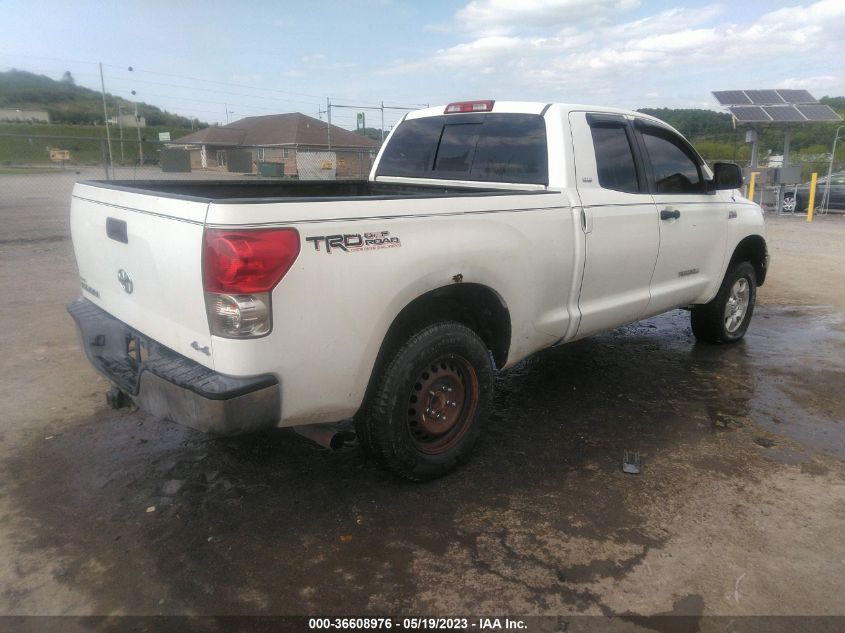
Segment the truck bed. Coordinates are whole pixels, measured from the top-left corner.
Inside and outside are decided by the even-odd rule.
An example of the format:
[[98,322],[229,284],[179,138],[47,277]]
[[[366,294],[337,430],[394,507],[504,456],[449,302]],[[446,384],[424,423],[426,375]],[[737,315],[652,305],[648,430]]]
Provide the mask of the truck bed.
[[204,180],[200,181],[166,180],[128,181],[113,180],[109,181],[84,181],[84,183],[97,187],[144,194],[152,193],[156,196],[204,202],[229,202],[233,203],[303,201],[353,200],[362,198],[381,199],[474,196],[498,196],[547,192],[513,189],[406,184],[394,183],[376,183],[365,180],[311,181],[287,181],[281,182],[246,180]]

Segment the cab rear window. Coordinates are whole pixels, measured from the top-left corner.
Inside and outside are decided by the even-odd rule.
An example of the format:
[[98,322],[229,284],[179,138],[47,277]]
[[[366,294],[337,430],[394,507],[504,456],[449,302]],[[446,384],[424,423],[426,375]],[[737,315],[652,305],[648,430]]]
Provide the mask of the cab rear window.
[[391,138],[380,161],[376,176],[387,176],[548,185],[548,163],[545,122],[540,115],[514,114],[467,114],[463,115],[447,115],[409,120],[401,123]]

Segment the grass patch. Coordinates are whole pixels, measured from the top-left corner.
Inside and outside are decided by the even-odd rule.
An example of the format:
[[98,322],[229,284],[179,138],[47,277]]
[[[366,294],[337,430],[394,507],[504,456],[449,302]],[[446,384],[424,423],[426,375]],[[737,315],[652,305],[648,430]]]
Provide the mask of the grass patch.
[[59,168],[49,167],[8,167],[0,166],[0,175],[15,175],[38,174],[51,174],[62,173],[65,171],[72,171],[71,169],[63,170]]

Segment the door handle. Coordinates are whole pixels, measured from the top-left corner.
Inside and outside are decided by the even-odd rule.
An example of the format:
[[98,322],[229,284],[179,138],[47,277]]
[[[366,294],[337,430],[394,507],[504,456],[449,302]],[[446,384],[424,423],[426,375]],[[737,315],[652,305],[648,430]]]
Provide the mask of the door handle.
[[581,213],[582,229],[585,234],[592,232],[593,228],[593,222],[591,213],[587,209],[581,208]]
[[660,219],[663,220],[676,219],[680,218],[680,211],[676,209],[671,209],[667,208],[660,211]]

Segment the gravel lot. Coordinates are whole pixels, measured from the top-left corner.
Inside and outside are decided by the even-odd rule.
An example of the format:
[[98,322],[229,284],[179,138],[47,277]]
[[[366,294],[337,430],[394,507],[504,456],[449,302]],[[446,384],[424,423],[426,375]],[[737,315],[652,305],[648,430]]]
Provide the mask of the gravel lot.
[[[678,311],[538,355],[499,376],[494,414],[470,464],[445,479],[423,485],[406,485],[363,462],[356,450],[328,452],[285,430],[223,441],[134,412],[108,410],[103,402],[107,383],[87,365],[65,306],[79,294],[66,214],[73,180],[101,173],[60,175],[0,176],[0,372],[0,615],[250,614],[347,615],[524,614],[845,615],[845,227],[843,217],[768,219],[773,265],[745,342],[722,348],[694,344],[686,312]],[[623,450],[640,451],[644,471],[637,477],[620,472]]]

